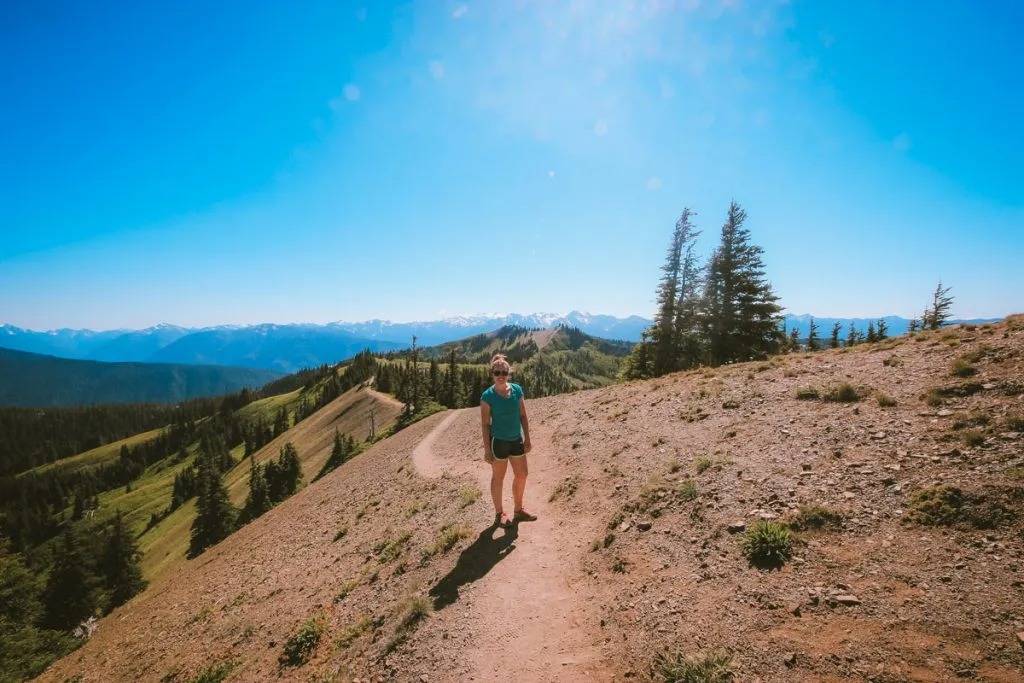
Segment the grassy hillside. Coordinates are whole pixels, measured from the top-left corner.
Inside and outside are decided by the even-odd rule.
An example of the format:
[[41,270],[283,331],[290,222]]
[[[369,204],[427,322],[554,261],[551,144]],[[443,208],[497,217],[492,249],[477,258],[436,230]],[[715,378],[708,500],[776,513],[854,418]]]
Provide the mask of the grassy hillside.
[[533,442],[527,500],[541,519],[503,531],[487,527],[493,514],[485,489],[490,470],[481,463],[477,411],[449,411],[383,440],[161,581],[104,620],[91,640],[41,679],[196,680],[221,668],[237,680],[497,680],[716,680],[697,673],[720,669],[717,680],[818,681],[1018,681],[1024,664],[1020,641],[1020,570],[1024,555],[1024,383],[1024,317],[999,324],[923,333],[879,343],[692,371],[533,402]]
[[221,366],[180,365],[151,363],[106,363],[94,361],[72,360],[0,348],[0,406],[44,407],[120,403],[175,403],[197,397],[222,395],[235,392],[245,387],[258,387],[280,377],[281,373],[268,370]]

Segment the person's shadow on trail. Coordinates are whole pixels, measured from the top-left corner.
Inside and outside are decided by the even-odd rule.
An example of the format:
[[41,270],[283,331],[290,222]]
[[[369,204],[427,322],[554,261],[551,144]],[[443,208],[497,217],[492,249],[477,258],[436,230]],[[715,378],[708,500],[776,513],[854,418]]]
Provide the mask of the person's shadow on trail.
[[455,567],[434,586],[430,589],[429,594],[433,599],[433,606],[435,611],[451,605],[459,598],[459,587],[481,578],[499,562],[515,549],[515,542],[518,537],[517,524],[503,529],[505,534],[495,537],[495,533],[500,527],[493,525],[483,530],[475,541],[461,553]]

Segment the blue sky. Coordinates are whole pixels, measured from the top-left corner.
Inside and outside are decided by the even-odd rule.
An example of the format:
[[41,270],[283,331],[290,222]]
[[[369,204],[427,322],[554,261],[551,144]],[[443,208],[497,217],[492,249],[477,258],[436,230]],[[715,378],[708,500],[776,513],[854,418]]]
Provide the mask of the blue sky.
[[189,326],[385,319],[405,321],[490,312],[569,312],[653,315],[654,293],[674,222],[686,205],[696,211],[702,254],[712,251],[731,199],[745,207],[753,242],[763,247],[767,275],[787,312],[829,316],[919,315],[939,280],[954,289],[954,315],[993,317],[1024,310],[1024,89],[1024,56],[1012,32],[1024,23],[1024,5],[1014,2],[842,2],[701,0],[577,2],[252,3],[42,1],[0,4],[0,322],[31,328],[139,328],[163,322]]

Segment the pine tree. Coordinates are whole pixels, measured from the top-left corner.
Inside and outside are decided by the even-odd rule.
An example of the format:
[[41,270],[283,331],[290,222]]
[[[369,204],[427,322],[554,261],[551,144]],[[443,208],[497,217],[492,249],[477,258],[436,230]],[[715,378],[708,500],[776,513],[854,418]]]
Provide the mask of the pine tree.
[[830,348],[839,348],[840,344],[839,340],[839,336],[841,328],[841,323],[835,320],[830,336]]
[[867,329],[866,342],[871,343],[877,341],[877,338],[874,323],[873,321],[869,321]]
[[750,243],[750,232],[742,226],[748,215],[734,200],[730,206],[726,221],[722,227],[720,244],[710,261],[705,292],[705,322],[708,345],[708,360],[714,365],[761,358],[777,350],[780,342],[778,317],[781,310],[770,284],[766,281],[762,257],[763,249]]
[[818,334],[818,326],[813,317],[811,317],[809,322],[808,343],[808,350],[812,352],[818,350],[818,343],[819,339]]
[[198,481],[197,514],[191,529],[189,557],[196,557],[208,547],[217,543],[228,536],[235,528],[236,510],[231,504],[218,467],[207,455],[199,458]]
[[653,376],[653,346],[650,329],[642,331],[640,342],[634,345],[629,354],[624,361],[621,372],[622,378],[626,380],[632,380],[649,378]]
[[919,327],[919,323],[918,319],[914,318],[909,321],[908,328],[908,333],[913,333],[917,332]]
[[446,377],[448,384],[446,392],[446,400],[445,405],[450,408],[455,408],[459,407],[459,403],[456,389],[457,385],[457,360],[454,346],[449,353],[448,369]]
[[272,505],[270,498],[265,466],[255,462],[255,457],[250,462],[250,485],[242,515],[241,523],[246,523],[260,516],[270,509]]
[[143,590],[148,583],[143,579],[140,561],[141,555],[135,540],[125,527],[121,512],[117,511],[102,554],[101,569],[111,608],[121,605]]
[[846,342],[846,346],[849,347],[855,346],[859,339],[859,332],[855,328],[852,320],[849,325],[847,337]]
[[940,280],[933,295],[932,307],[929,310],[930,314],[928,325],[930,329],[937,330],[947,323],[951,317],[950,311],[955,297],[950,296],[951,287],[943,288],[941,280]]
[[882,341],[888,338],[888,325],[884,318],[880,318],[877,322],[877,329],[876,338],[878,341]]
[[799,328],[795,327],[789,332],[786,346],[789,352],[794,352],[799,351],[800,346],[799,339]]
[[656,377],[678,369],[678,337],[676,325],[677,319],[677,306],[681,298],[681,289],[684,285],[683,277],[684,253],[688,245],[692,245],[696,235],[690,220],[691,212],[689,208],[685,208],[677,221],[665,263],[662,267],[663,275],[657,290],[658,311],[651,331],[654,342],[653,371]]
[[87,557],[72,529],[68,528],[62,535],[58,542],[53,565],[49,574],[43,596],[43,603],[45,607],[45,624],[54,629],[67,631],[73,629],[82,621],[93,614],[98,604],[97,582]]

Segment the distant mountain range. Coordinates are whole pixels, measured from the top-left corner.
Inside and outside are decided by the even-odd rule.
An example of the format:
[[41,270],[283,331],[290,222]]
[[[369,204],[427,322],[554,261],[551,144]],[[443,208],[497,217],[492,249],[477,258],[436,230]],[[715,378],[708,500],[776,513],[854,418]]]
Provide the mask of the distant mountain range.
[[279,372],[252,368],[150,363],[112,363],[70,359],[0,348],[0,406],[41,408],[111,403],[173,403],[205,396],[217,396],[238,391],[244,387],[258,388],[282,376]]
[[[448,318],[444,320],[398,323],[378,319],[361,322],[337,322],[325,324],[272,324],[186,328],[165,324],[141,330],[116,330],[102,331],[63,329],[43,332],[28,330],[8,325],[0,325],[0,347],[67,358],[113,362],[152,362],[194,365],[203,364],[267,369],[285,373],[344,360],[367,348],[378,353],[410,347],[414,335],[418,346],[431,346],[493,331],[505,326],[547,328],[560,325],[577,328],[589,335],[606,339],[636,342],[653,321],[639,316],[619,317],[574,311],[565,315],[547,314],[484,315]],[[834,323],[839,321],[844,339],[851,321],[860,332],[879,319],[815,317],[819,336],[827,338]],[[806,336],[811,315],[786,315],[787,329],[797,328],[802,336]],[[895,316],[885,316],[890,336],[906,333],[910,320]],[[972,320],[963,322],[985,322],[989,320]]]

